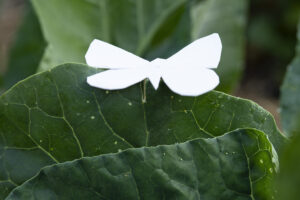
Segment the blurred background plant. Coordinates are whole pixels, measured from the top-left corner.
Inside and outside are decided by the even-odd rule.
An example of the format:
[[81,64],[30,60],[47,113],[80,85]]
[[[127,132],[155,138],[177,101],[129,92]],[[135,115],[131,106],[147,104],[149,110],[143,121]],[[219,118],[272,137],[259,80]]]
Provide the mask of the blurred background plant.
[[278,97],[279,93],[279,88],[281,83],[287,66],[292,59],[294,55],[296,40],[297,25],[300,14],[300,2],[297,0],[278,0],[274,1],[270,0],[252,0],[250,6],[249,20],[248,27],[248,34],[247,59],[247,65],[245,73],[245,78],[249,77],[253,79],[257,78],[262,81],[262,82],[266,88],[265,92],[274,97]]
[[[249,2],[248,8],[246,33],[246,47],[245,60],[242,55],[244,50],[240,50],[241,55],[236,55],[245,61],[245,67],[242,79],[240,83],[219,89],[239,96],[250,99],[255,101],[267,109],[274,115],[279,124],[278,107],[279,89],[287,67],[294,55],[294,51],[296,42],[296,29],[300,11],[300,2],[297,0],[254,0]],[[6,90],[18,81],[23,79],[30,75],[35,73],[45,50],[46,44],[39,22],[33,9],[29,1],[21,0],[0,0],[0,67],[2,91]],[[201,19],[195,23],[205,26],[205,19],[211,17],[210,13],[205,13],[205,17],[201,16],[202,15],[201,9],[214,6],[212,1],[195,1],[200,4],[192,5],[195,7],[192,13],[195,19]],[[220,20],[225,16],[220,14],[220,18],[216,18],[219,22],[213,26],[221,28],[224,21]],[[205,31],[198,30],[198,36],[205,35]],[[232,75],[234,79],[239,80],[239,76]],[[242,10],[241,4],[239,12],[246,12],[247,10]],[[230,77],[231,70],[225,77]],[[239,47],[243,47],[243,43],[240,43]],[[226,67],[229,65],[224,61]],[[197,10],[201,11],[197,15]],[[197,29],[193,34],[197,33]]]
[[288,65],[291,61],[295,53],[297,26],[300,14],[300,1],[296,0],[252,0],[250,4],[248,19],[247,34],[246,64],[242,82],[237,95],[254,100],[268,110],[273,114],[278,124],[280,125],[278,109],[278,100],[280,93],[280,88]]

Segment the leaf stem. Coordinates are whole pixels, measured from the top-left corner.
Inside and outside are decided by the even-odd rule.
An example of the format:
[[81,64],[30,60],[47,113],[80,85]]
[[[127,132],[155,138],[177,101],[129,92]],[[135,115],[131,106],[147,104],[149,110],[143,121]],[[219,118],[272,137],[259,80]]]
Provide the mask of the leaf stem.
[[142,102],[145,103],[146,103],[146,85],[147,81],[146,78],[143,82],[143,91]]

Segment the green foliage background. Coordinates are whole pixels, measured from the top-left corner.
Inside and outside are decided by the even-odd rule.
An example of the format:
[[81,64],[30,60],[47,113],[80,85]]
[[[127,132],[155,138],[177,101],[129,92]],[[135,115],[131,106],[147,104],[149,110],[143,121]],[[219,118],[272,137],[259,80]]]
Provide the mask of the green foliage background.
[[[28,36],[29,41],[31,36],[40,47],[33,49],[27,57],[23,55],[24,60],[22,66],[14,62],[20,61],[16,50],[12,50],[8,70],[4,84],[6,89],[14,83],[29,75],[34,73],[34,68],[42,71],[66,62],[76,62],[85,63],[84,56],[91,41],[96,38],[104,40],[150,60],[160,57],[165,58],[170,56],[195,39],[217,32],[221,35],[223,46],[223,54],[220,65],[217,71],[221,78],[221,83],[218,90],[229,92],[236,88],[243,70],[244,62],[245,36],[247,0],[230,0],[230,2],[222,0],[195,1],[191,0],[153,1],[104,1],[74,0],[70,5],[68,1],[49,0],[44,2],[31,0],[40,21],[40,27],[32,23],[30,19],[23,21],[23,27],[27,27],[31,32]],[[28,50],[28,44],[21,44],[17,39],[13,49]],[[38,63],[32,63],[41,58],[40,54],[45,47],[44,39],[40,37],[42,31],[47,44],[43,57]],[[22,29],[19,41],[27,38]],[[34,18],[34,11],[29,9],[29,17]],[[16,66],[22,69],[16,71]],[[16,73],[20,75],[11,77]],[[32,18],[33,22],[38,20]],[[224,19],[223,23],[218,23]],[[236,62],[231,62],[232,58]],[[28,56],[33,56],[33,59]]]

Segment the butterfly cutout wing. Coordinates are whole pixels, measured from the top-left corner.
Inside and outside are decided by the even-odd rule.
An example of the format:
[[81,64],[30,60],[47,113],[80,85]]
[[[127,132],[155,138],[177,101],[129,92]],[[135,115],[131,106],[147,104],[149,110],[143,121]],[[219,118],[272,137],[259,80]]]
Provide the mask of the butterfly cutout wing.
[[88,84],[94,87],[101,88],[101,89],[114,90],[123,89],[135,84],[143,80],[148,77],[148,73],[147,69],[134,69],[130,68],[128,69],[119,69],[113,70],[115,69],[105,71],[88,77],[87,80]]
[[[151,79],[155,88],[159,87],[158,86],[159,77],[161,76],[169,88],[174,92],[184,96],[197,96],[207,92],[215,88],[219,83],[219,78],[217,74],[209,68],[217,68],[221,55],[222,44],[218,34],[213,34],[195,41],[167,59],[159,59],[152,63],[124,50],[104,42],[97,40],[92,42],[86,55],[86,60],[88,65],[99,68],[107,68],[112,69],[88,77],[87,81],[89,85],[103,89],[114,90],[126,88],[147,78]],[[159,69],[157,73],[156,67]]]
[[218,76],[213,70],[205,68],[197,68],[193,67],[195,68],[188,68],[190,69],[186,70],[183,68],[178,68],[174,69],[168,68],[163,71],[162,78],[167,86],[174,92],[183,96],[197,96],[205,93],[209,91],[214,89],[219,83],[219,78]]
[[218,65],[220,61],[221,56],[222,46],[221,40],[218,34],[216,33],[207,36],[199,39],[193,42],[187,46],[185,47],[175,54],[167,59],[168,64],[171,65],[181,67],[186,67],[184,66],[195,68],[217,68]]
[[105,42],[98,40],[94,39],[91,43],[87,52],[85,56],[86,62],[88,65],[96,68],[113,69],[135,68],[141,67],[149,65],[149,61],[148,61],[120,48]]

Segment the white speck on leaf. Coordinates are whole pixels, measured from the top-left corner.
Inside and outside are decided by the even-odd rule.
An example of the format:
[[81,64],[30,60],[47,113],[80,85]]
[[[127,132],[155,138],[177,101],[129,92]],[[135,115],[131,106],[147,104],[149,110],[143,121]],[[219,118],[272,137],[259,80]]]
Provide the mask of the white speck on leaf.
[[263,164],[263,160],[261,159],[260,158],[260,163]]
[[273,169],[271,168],[269,168],[270,173],[273,173]]

